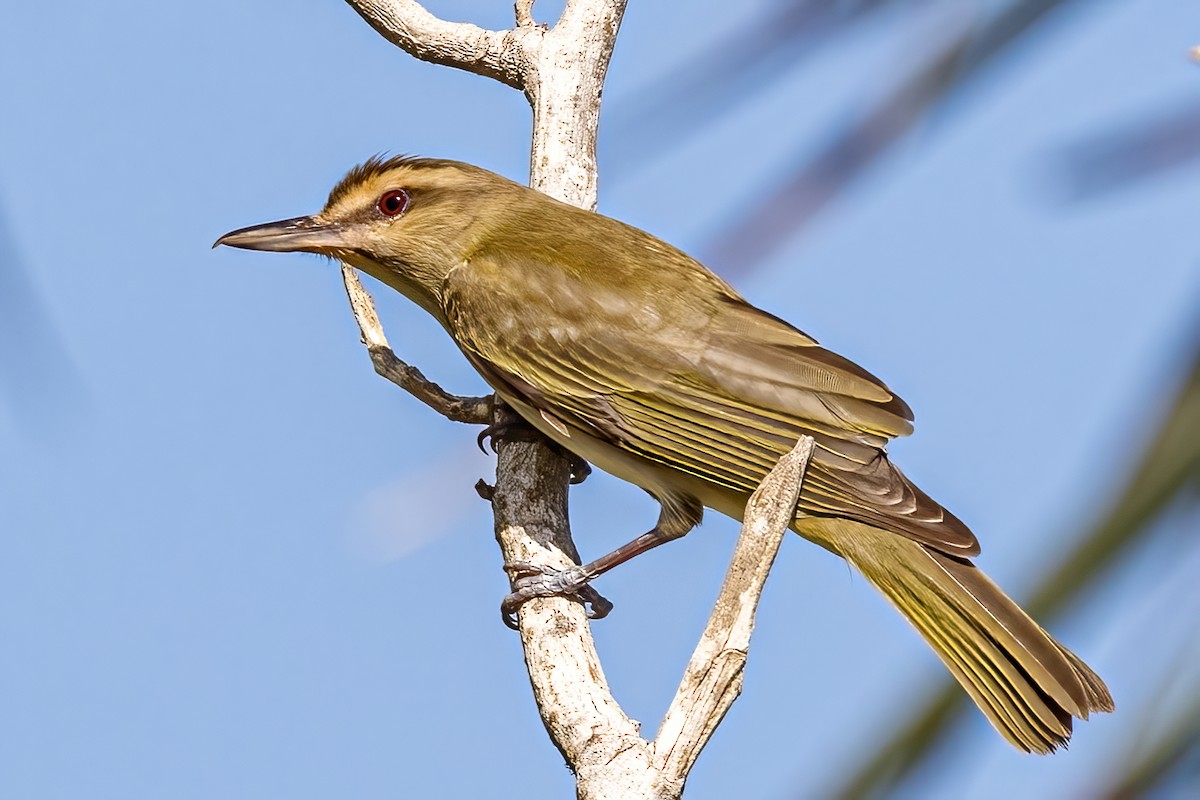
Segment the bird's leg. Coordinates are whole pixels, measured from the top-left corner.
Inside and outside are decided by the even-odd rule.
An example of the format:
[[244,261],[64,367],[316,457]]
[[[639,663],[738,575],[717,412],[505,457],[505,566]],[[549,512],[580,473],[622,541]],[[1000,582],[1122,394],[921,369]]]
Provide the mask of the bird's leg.
[[517,629],[516,613],[522,604],[537,597],[563,596],[574,599],[589,607],[588,616],[593,619],[604,618],[614,605],[589,585],[589,581],[632,559],[664,543],[681,537],[698,525],[702,518],[703,506],[692,497],[670,497],[660,500],[662,507],[658,522],[654,528],[595,560],[564,570],[556,570],[525,562],[508,562],[503,567],[510,575],[513,591],[504,598],[501,605],[502,617],[507,627]]

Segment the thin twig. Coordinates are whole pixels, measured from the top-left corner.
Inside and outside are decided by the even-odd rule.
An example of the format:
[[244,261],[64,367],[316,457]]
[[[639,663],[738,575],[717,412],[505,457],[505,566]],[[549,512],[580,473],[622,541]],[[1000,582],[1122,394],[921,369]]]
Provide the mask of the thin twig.
[[461,396],[450,394],[424,376],[419,370],[398,358],[388,343],[372,299],[359,280],[354,269],[343,263],[342,274],[347,295],[362,337],[377,373],[406,391],[442,415],[453,421],[476,424],[487,424],[491,422],[493,401],[491,396],[479,397]]
[[815,440],[803,435],[794,448],[777,463],[748,501],[740,538],[712,613],[654,743],[656,765],[667,776],[683,779],[739,694],[758,602],[786,531],[794,518],[801,488]]
[[516,0],[514,4],[515,19],[517,27],[531,27],[536,24],[533,18],[532,13],[535,0]]
[[383,37],[420,60],[461,69],[491,78],[524,91],[530,55],[535,48],[524,39],[531,34],[537,35],[542,32],[534,25],[506,31],[487,30],[468,23],[454,23],[439,19],[413,0],[346,0]]

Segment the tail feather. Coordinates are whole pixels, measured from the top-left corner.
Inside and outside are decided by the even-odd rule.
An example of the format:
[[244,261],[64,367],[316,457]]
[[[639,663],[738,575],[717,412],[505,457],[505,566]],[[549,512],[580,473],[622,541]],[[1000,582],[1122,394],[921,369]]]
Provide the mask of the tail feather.
[[885,590],[885,594],[900,608],[927,640],[994,726],[1014,745],[1026,751],[1048,752],[1056,745],[1046,743],[1065,741],[1071,734],[1071,716],[1047,700],[1010,662],[999,648],[970,625],[958,627],[944,625],[945,607],[938,603],[923,603],[917,595],[895,585],[897,594]]
[[1044,687],[1054,700],[1073,716],[1086,719],[1090,705],[1087,688],[1074,663],[1065,657],[1063,648],[982,572],[969,562],[956,560],[937,552],[922,548],[924,556],[944,573],[955,589],[966,593],[967,598],[955,590],[948,599],[961,598],[962,611],[978,625],[983,624],[973,612],[976,604],[991,618],[982,633],[993,635],[1007,651],[1023,650],[1029,657],[1021,661],[1037,685]]
[[1115,704],[1105,683],[1092,669],[1075,654],[1057,642],[1055,642],[1063,656],[1072,664],[1084,684],[1087,702],[1078,716],[1086,720],[1091,711],[1110,713],[1115,710]]
[[1112,711],[1113,702],[1101,679],[1076,656],[1057,642],[970,562],[947,556],[892,532],[841,519],[798,518],[798,531],[849,560],[916,627],[997,730],[1014,745],[1029,752],[1048,753],[1067,743],[1072,733],[1072,717],[1086,718],[1091,711]]

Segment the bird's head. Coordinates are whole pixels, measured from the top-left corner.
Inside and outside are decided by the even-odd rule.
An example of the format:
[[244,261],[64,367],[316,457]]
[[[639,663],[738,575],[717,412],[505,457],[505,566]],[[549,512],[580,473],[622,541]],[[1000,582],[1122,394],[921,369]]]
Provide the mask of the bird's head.
[[242,228],[221,236],[213,245],[277,252],[311,252],[344,261],[387,283],[439,316],[441,287],[448,272],[464,260],[527,189],[486,170],[455,161],[396,157],[387,159],[373,158],[350,171],[332,190],[324,208],[316,214]]

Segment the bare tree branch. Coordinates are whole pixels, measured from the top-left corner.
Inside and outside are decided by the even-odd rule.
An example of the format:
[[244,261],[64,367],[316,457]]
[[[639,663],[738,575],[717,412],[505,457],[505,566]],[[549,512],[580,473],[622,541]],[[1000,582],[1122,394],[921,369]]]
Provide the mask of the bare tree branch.
[[[533,599],[522,607],[519,616],[519,627],[526,664],[537,707],[549,736],[575,774],[579,799],[608,797],[669,798],[679,794],[660,794],[655,791],[648,744],[640,738],[638,726],[620,709],[607,683],[583,606],[563,597]],[[539,442],[503,442],[498,454],[497,483],[492,500],[496,523],[496,535],[506,563],[526,561],[565,570],[580,560],[570,541],[567,513],[567,462]]]
[[[441,22],[410,1],[376,2],[349,0],[350,4],[388,39],[420,58],[479,72],[523,89],[535,112],[535,131],[552,125],[562,141],[536,132],[531,155],[531,184],[543,192],[583,207],[595,206],[595,144],[600,90],[624,5],[624,0],[572,0],[564,10],[562,22],[551,31],[532,25],[521,28],[522,37]],[[565,598],[549,597],[526,602],[519,615],[522,643],[535,700],[551,738],[575,771],[580,797],[604,797],[618,779],[631,797],[652,796],[649,746],[638,736],[638,726],[621,711],[608,688],[582,605]],[[493,503],[496,535],[506,562],[522,561],[560,569],[578,562],[578,553],[570,536],[566,502],[571,465],[543,441],[499,440],[496,488],[482,493]],[[366,345],[379,370],[381,353],[391,353],[370,300],[349,268],[342,273]],[[507,60],[520,66],[499,76],[491,73],[499,53],[510,44]],[[531,18],[531,5],[517,5],[517,19]],[[508,410],[496,405],[495,422],[502,423]],[[640,776],[640,791],[629,784],[629,775]],[[573,40],[567,31],[590,38]],[[551,47],[542,41],[553,33]]]
[[[749,501],[733,559],[707,625],[653,744],[641,739],[637,725],[625,715],[609,691],[587,624],[559,613],[528,615],[522,609],[521,630],[527,665],[547,732],[577,775],[579,798],[680,798],[689,771],[741,691],[743,671],[758,602],[781,542],[792,520],[814,441],[810,437],[802,437],[794,449],[781,459]],[[534,545],[551,551],[555,528],[567,529],[562,461],[556,460],[538,465],[549,480],[534,484],[498,484],[493,502],[497,517],[504,516],[523,529]],[[539,552],[525,547],[529,540],[497,533],[507,562],[525,560]],[[526,457],[510,447],[501,451],[498,474],[505,472],[507,459]],[[573,553],[558,562],[565,568],[577,559]],[[561,597],[530,602],[562,604]]]
[[654,742],[655,764],[664,774],[682,782],[739,694],[758,602],[784,536],[794,518],[799,495],[814,444],[813,438],[803,435],[795,447],[780,460],[748,501],[741,533],[723,585],[707,625]]
[[407,364],[397,357],[387,341],[372,300],[359,280],[353,268],[343,263],[342,274],[347,295],[362,337],[377,373],[395,384],[450,420],[467,423],[486,424],[492,420],[492,397],[466,397],[450,394],[428,379],[416,368]]
[[595,208],[597,192],[596,146],[601,93],[609,62],[627,0],[568,0],[558,23],[550,30],[533,29],[542,34],[524,89],[534,112],[533,138],[531,152],[531,187],[563,201],[588,209]]
[[[519,629],[534,697],[548,733],[576,775],[578,798],[647,798],[673,800],[681,796],[688,771],[739,693],[755,608],[785,530],[791,522],[813,442],[807,436],[775,468],[748,505],[737,551],[711,618],[655,743],[647,742],[613,698],[597,654],[584,605],[561,597],[536,598],[524,604],[519,611]],[[530,185],[544,193],[583,208],[593,208],[596,200],[596,139],[601,91],[626,0],[568,0],[559,21],[549,30],[532,22],[532,0],[516,0],[516,29],[500,33],[438,20],[412,0],[347,0],[380,33],[416,57],[487,75],[524,91],[534,112]],[[580,561],[569,531],[567,497],[570,463],[542,440],[499,439],[496,487],[479,487],[493,505],[496,536],[506,563],[525,562],[552,569],[566,569]],[[357,321],[377,371],[448,417],[479,421],[488,400],[449,396],[392,354],[370,300],[349,266],[342,272]],[[494,403],[492,422],[502,424],[512,412]]]
[[350,6],[386,39],[420,60],[461,69],[491,78],[518,89],[523,89],[528,62],[526,57],[534,51],[523,40],[526,33],[535,32],[531,27],[505,31],[486,30],[468,23],[453,23],[437,18],[414,0],[347,0]]

